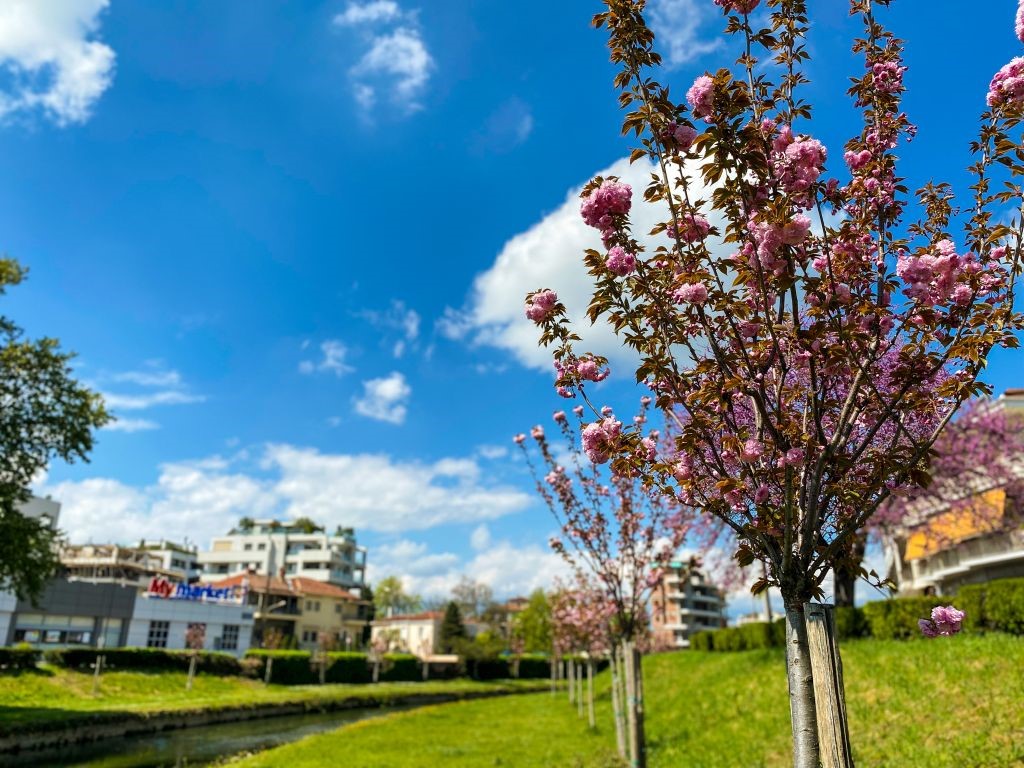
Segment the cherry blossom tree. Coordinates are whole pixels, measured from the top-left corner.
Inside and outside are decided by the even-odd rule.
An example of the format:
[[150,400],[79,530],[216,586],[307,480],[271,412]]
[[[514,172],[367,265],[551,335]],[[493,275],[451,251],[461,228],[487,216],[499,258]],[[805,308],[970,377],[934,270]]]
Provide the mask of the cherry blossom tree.
[[[627,741],[630,760],[639,767],[646,765],[644,733],[641,658],[637,643],[648,635],[647,603],[652,590],[660,581],[662,570],[675,555],[690,529],[692,511],[625,463],[607,473],[600,465],[609,461],[612,444],[607,434],[624,435],[623,426],[609,407],[602,408],[598,430],[582,426],[583,406],[574,409],[575,424],[563,410],[553,415],[566,443],[557,452],[540,425],[530,431],[546,474],[542,476],[526,445],[526,435],[514,438],[523,450],[536,481],[537,490],[561,527],[561,535],[552,539],[550,546],[564,558],[584,584],[592,584],[602,593],[601,603],[607,606],[613,673],[621,680],[626,701]],[[644,429],[653,400],[645,395],[639,413],[633,418],[631,434],[639,437],[634,447],[650,461],[658,454],[659,431]],[[582,450],[576,439],[582,433]]]
[[[827,168],[828,150],[813,134],[812,107],[803,97],[809,23],[806,0],[768,0],[758,12],[759,0],[714,0],[726,17],[726,33],[739,51],[735,66],[699,76],[679,104],[655,77],[661,61],[644,18],[645,0],[609,0],[594,24],[607,30],[626,133],[637,138],[632,160],[649,160],[655,169],[641,199],[665,212],[646,247],[631,229],[632,190],[615,178],[596,178],[583,189],[582,217],[599,231],[603,248],[584,255],[595,285],[588,312],[591,322],[603,317],[641,359],[635,376],[650,387],[657,407],[675,427],[674,452],[662,455],[645,450],[643,433],[592,407],[580,439],[591,460],[718,518],[736,533],[738,563],[764,562],[768,574],[754,588],[779,587],[786,607],[788,669],[795,767],[817,768],[819,757],[814,695],[802,606],[822,594],[821,582],[835,566],[859,560],[853,544],[880,505],[895,493],[928,484],[931,446],[963,401],[989,391],[977,378],[993,346],[1015,347],[1023,318],[1014,311],[1014,279],[1020,274],[1022,250],[1020,124],[1024,103],[1024,57],[1012,60],[992,78],[974,152],[972,193],[961,204],[948,183],[930,181],[911,197],[897,168],[897,147],[917,131],[901,104],[904,90],[902,44],[878,19],[890,0],[851,0],[850,9],[864,30],[851,44],[863,63],[848,91],[859,116],[838,162]],[[541,327],[541,344],[553,346],[559,394],[572,397],[609,374],[605,359],[575,349],[578,340],[554,291],[547,287],[527,295],[526,315]]]

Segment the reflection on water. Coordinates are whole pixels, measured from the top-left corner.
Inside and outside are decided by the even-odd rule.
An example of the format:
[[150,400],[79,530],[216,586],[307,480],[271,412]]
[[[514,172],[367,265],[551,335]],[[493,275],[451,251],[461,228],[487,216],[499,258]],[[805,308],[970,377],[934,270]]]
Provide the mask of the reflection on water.
[[332,730],[342,725],[400,709],[364,709],[277,717],[176,730],[119,739],[109,739],[83,745],[63,747],[57,750],[27,752],[19,756],[0,755],[0,764],[14,768],[153,768],[195,768],[238,753],[281,745],[309,735]]

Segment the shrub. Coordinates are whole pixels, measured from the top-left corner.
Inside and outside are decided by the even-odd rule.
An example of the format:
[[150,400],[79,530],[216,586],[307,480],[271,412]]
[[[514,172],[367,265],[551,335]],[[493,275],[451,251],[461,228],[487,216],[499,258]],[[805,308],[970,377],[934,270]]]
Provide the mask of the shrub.
[[258,677],[264,678],[267,659],[273,658],[270,682],[274,684],[287,685],[312,684],[318,680],[318,676],[314,671],[311,664],[312,656],[308,651],[253,649],[246,652],[246,658],[258,659],[261,663],[258,672]]
[[956,597],[956,607],[965,612],[965,617],[963,625],[965,631],[983,633],[987,628],[985,620],[985,600],[987,584],[975,584],[960,588]]
[[1024,634],[1024,579],[1003,579],[990,582],[985,585],[981,619],[988,628],[1017,635]]
[[700,631],[693,634],[690,638],[690,649],[702,651],[713,651],[713,640],[714,632],[710,631]]
[[953,598],[941,596],[915,596],[871,602],[865,605],[863,611],[873,637],[881,639],[904,639],[921,636],[917,621],[928,617],[935,606],[953,603]]
[[756,649],[769,648],[776,645],[772,624],[768,622],[751,622],[743,625],[737,628],[742,639],[744,649]]
[[512,676],[509,663],[506,659],[500,658],[492,658],[488,659],[472,659],[466,661],[467,670],[473,679],[482,681],[487,680],[506,679]]
[[548,658],[541,656],[522,656],[519,660],[519,679],[540,679],[549,678],[551,674],[550,664]]
[[[193,651],[140,648],[111,648],[103,650],[79,647],[47,650],[44,655],[46,661],[55,665],[73,669],[85,669],[93,666],[98,655],[104,655],[104,666],[111,669],[151,671],[187,671]],[[197,655],[197,672],[221,676],[234,676],[242,674],[242,667],[238,659],[227,653],[199,651]]]
[[862,608],[846,606],[841,606],[836,608],[834,612],[837,638],[842,640],[869,636],[870,630]]
[[786,622],[785,615],[776,619],[772,623],[772,630],[773,640],[776,646],[781,647],[785,647],[786,641]]
[[746,649],[745,637],[740,628],[734,627],[727,627],[716,631],[713,643],[715,650],[730,651],[741,651]]
[[422,673],[419,660],[414,654],[399,654],[384,654],[379,680],[393,682],[405,682],[422,680]]
[[367,654],[355,652],[332,652],[327,654],[328,665],[325,674],[325,681],[332,683],[367,683],[371,681],[371,671]]
[[20,644],[13,647],[0,648],[0,668],[6,671],[17,672],[34,669],[42,655],[40,651],[26,644]]

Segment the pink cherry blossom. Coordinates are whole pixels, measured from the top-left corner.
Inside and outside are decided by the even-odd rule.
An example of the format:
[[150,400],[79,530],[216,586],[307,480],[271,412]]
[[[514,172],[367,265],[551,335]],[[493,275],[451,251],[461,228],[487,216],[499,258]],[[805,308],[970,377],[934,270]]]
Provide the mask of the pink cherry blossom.
[[677,302],[694,304],[698,305],[703,304],[708,300],[708,292],[706,287],[700,283],[687,283],[679,287],[674,291],[673,295]]
[[551,317],[558,300],[557,294],[553,291],[549,290],[542,290],[534,294],[527,302],[525,311],[527,318],[539,324]]
[[700,118],[707,119],[713,113],[714,89],[714,82],[710,76],[705,74],[698,77],[687,92],[686,98],[694,115]]
[[636,258],[634,254],[629,252],[618,246],[614,246],[609,250],[606,262],[606,267],[614,274],[621,276],[625,276],[634,272],[636,268]]

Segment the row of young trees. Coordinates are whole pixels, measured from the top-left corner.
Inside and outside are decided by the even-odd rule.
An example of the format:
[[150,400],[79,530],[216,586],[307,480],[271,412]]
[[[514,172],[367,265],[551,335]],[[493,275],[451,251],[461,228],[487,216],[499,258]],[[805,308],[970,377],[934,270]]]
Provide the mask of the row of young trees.
[[[903,108],[903,46],[880,19],[890,0],[850,0],[850,11],[863,28],[851,46],[863,63],[848,92],[858,116],[838,162],[829,167],[826,147],[813,135],[812,106],[805,98],[808,16],[805,0],[753,0],[716,0],[738,53],[736,67],[698,76],[680,104],[656,78],[661,63],[642,0],[607,0],[594,25],[607,29],[626,135],[637,137],[631,160],[649,162],[654,169],[641,204],[661,207],[660,223],[645,234],[632,231],[633,190],[616,178],[596,178],[582,190],[582,219],[599,231],[603,248],[584,255],[594,285],[587,316],[606,321],[639,359],[635,377],[651,390],[638,417],[625,422],[590,397],[591,385],[611,375],[605,358],[577,350],[578,338],[555,291],[544,288],[527,295],[526,315],[540,327],[542,344],[553,348],[558,394],[580,400],[572,427],[560,411],[555,418],[579,447],[568,469],[557,461],[540,427],[532,431],[546,470],[537,488],[563,526],[554,548],[599,585],[612,611],[611,629],[619,640],[634,638],[645,591],[680,541],[694,528],[720,530],[733,541],[738,565],[763,564],[755,592],[777,587],[785,603],[787,664],[795,767],[818,768],[819,742],[804,606],[823,595],[823,580],[834,571],[841,593],[863,572],[864,537],[889,516],[901,522],[929,491],[933,471],[957,473],[953,451],[933,463],[938,439],[979,441],[978,419],[994,418],[992,409],[978,405],[945,430],[966,402],[991,393],[978,378],[993,347],[1016,347],[1024,319],[1013,307],[1022,258],[1020,118],[1024,105],[1024,58],[1012,60],[992,79],[973,152],[971,194],[961,202],[947,182],[930,181],[910,197],[899,173],[897,148],[917,131]],[[661,435],[648,427],[648,406],[664,421]],[[632,763],[644,765],[642,744]]]

